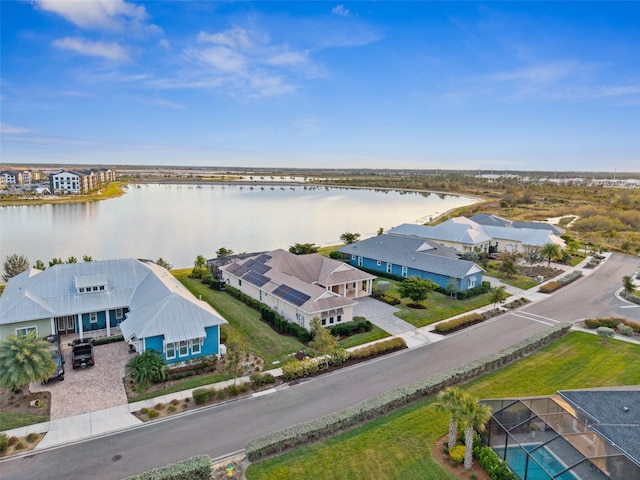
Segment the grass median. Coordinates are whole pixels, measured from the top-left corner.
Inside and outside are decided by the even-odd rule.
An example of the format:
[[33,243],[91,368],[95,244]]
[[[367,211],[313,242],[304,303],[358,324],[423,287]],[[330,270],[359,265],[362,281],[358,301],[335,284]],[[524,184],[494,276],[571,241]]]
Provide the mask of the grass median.
[[[249,480],[275,480],[295,478],[313,478],[349,480],[362,480],[374,478],[378,480],[395,479],[447,480],[456,478],[434,461],[431,453],[438,439],[447,433],[448,417],[435,409],[432,397],[337,436],[250,466],[245,477]],[[526,358],[493,373],[484,376],[461,387],[479,398],[492,398],[554,394],[557,390],[622,385],[636,385],[640,383],[640,371],[636,367],[640,352],[640,346],[619,341],[602,342],[598,336],[578,332],[574,332]]]

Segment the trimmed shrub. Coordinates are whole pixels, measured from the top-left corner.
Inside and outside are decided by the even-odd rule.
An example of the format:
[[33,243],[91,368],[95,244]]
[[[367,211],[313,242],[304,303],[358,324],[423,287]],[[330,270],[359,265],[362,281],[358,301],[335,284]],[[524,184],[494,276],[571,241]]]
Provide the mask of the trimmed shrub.
[[201,405],[206,403],[215,397],[217,391],[213,388],[199,388],[192,391],[194,401],[197,405]]
[[559,279],[558,278],[558,282],[564,286],[576,280],[582,276],[583,275],[582,271],[578,270],[574,270],[574,271]]
[[640,304],[640,296],[633,294],[628,293],[623,291],[621,294],[622,297],[627,300],[637,304]]
[[25,443],[21,440],[17,440],[19,441],[14,445],[14,450],[21,450],[26,448],[26,447]]
[[172,399],[170,402],[170,404],[174,406],[179,404],[180,403],[178,399]]
[[228,394],[230,396],[235,396],[239,395],[248,391],[248,387],[246,383],[241,383],[239,384],[233,384],[229,385],[224,389]]
[[[455,294],[458,300],[462,300],[474,297],[488,292],[491,288],[491,284],[487,281],[483,281],[480,285],[465,291],[459,291]],[[448,294],[445,289],[435,289],[441,293]]]
[[173,413],[177,410],[175,406],[174,405],[170,405],[167,410],[169,413]]
[[539,287],[538,291],[542,293],[551,293],[557,290],[563,286],[560,282],[556,281],[551,281]]
[[617,328],[618,333],[624,336],[632,336],[634,333],[633,328],[627,325],[623,324],[619,324]]
[[40,437],[40,435],[36,433],[29,433],[26,438],[27,442],[32,443],[36,442]]
[[200,455],[174,464],[170,464],[163,467],[157,468],[142,474],[128,477],[123,480],[208,480],[211,475],[211,458],[207,455]]
[[504,461],[500,459],[497,455],[491,448],[486,446],[482,447],[478,447],[474,446],[474,454],[478,460],[479,465],[488,473],[492,480],[519,480],[519,478],[512,472]]
[[615,317],[610,317],[606,318],[587,319],[584,321],[586,328],[592,329],[596,329],[599,327],[607,327],[613,329],[618,329],[620,325],[625,325],[631,328],[636,333],[640,333],[640,324],[628,320],[623,318]]
[[257,389],[265,385],[272,384],[276,382],[275,378],[272,374],[268,373],[253,373],[250,377],[251,385],[252,383],[252,388]]
[[473,313],[468,315],[461,317],[445,321],[439,323],[435,326],[434,330],[439,333],[450,333],[465,327],[482,322],[484,319],[483,315],[479,313]]
[[123,335],[117,335],[113,336],[105,337],[101,338],[97,338],[93,340],[93,344],[97,346],[97,345],[101,345],[118,342],[123,341],[124,341],[124,339]]
[[459,464],[463,463],[465,454],[465,446],[463,445],[457,445],[453,447],[448,451],[450,459],[454,462]]
[[0,433],[0,453],[4,453],[8,448],[9,444],[9,440],[7,435],[5,434],[7,433]]
[[357,334],[368,332],[373,330],[373,324],[365,319],[360,321],[353,321],[342,324],[336,325],[329,328],[331,335],[341,337],[348,337]]
[[14,436],[10,436],[8,440],[8,445],[11,446],[15,445],[19,440],[18,437]]
[[252,462],[303,444],[333,435],[372,419],[376,418],[416,401],[435,394],[444,388],[465,382],[485,373],[492,371],[543,347],[570,331],[572,324],[567,322],[553,326],[521,342],[453,369],[378,395],[338,412],[307,422],[293,426],[250,440],[245,446],[245,451],[248,461]]
[[605,339],[614,337],[615,331],[612,329],[608,327],[597,327],[596,332],[601,338]]
[[149,409],[145,407],[141,408],[139,412],[142,414],[146,415],[148,413]]
[[368,358],[374,356],[406,348],[406,342],[401,338],[396,337],[367,345],[366,347],[359,348],[354,350],[349,353],[349,358],[360,359]]
[[147,417],[150,419],[155,418],[159,416],[159,412],[158,411],[154,409],[150,409],[147,413]]
[[154,408],[159,411],[163,410],[165,407],[166,406],[162,403],[157,403]]

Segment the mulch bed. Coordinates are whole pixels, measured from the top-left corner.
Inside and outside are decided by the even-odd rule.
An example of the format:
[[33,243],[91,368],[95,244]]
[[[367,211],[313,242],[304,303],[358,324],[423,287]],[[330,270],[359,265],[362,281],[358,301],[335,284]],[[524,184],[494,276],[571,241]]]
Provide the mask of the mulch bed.
[[487,472],[479,466],[477,459],[474,458],[472,468],[471,470],[466,470],[462,464],[453,463],[446,452],[447,450],[448,435],[445,435],[437,441],[432,452],[433,457],[441,466],[449,471],[453,475],[460,479],[469,479],[473,478],[477,480],[491,480],[491,478]]

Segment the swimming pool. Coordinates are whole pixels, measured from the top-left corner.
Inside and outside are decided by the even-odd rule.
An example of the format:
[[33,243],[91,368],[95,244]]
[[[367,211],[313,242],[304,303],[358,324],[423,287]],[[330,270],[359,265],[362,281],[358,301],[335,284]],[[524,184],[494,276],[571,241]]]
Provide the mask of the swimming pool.
[[[562,462],[545,447],[535,448],[539,445],[531,444],[533,445],[513,446],[507,448],[506,462],[513,471],[521,480],[525,480],[525,468],[526,470],[526,480],[549,480],[555,478],[559,480],[581,480],[573,472],[567,472],[558,477],[553,477],[567,468]],[[530,450],[537,449],[529,453],[530,458],[527,465],[527,458],[528,454],[527,450],[532,451]]]

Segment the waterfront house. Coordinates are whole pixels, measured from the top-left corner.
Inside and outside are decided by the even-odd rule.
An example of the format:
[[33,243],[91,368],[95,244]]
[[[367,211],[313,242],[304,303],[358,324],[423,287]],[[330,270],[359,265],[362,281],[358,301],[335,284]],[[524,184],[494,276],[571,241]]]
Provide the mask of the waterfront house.
[[472,262],[460,259],[456,250],[438,243],[429,241],[409,235],[382,234],[339,248],[338,251],[349,256],[349,261],[351,265],[375,272],[381,272],[399,277],[416,277],[430,280],[445,289],[453,278],[458,291],[465,291],[480,285],[482,281],[482,269]]
[[197,299],[165,269],[151,262],[132,259],[113,260],[56,265],[43,271],[31,269],[10,279],[0,300],[0,339],[12,334],[25,335],[32,330],[39,336],[76,334],[82,338],[89,336],[107,336],[122,333],[126,341],[139,352],[152,349],[161,353],[168,363],[182,362],[201,355],[220,354],[219,329],[226,321],[207,303]]
[[288,321],[296,323],[304,328],[309,329],[311,320],[317,316],[325,326],[353,321],[353,306],[357,303],[355,299],[370,295],[375,276],[359,270],[345,263],[316,254],[296,255],[281,249],[279,249],[219,266],[220,280],[268,306]]

